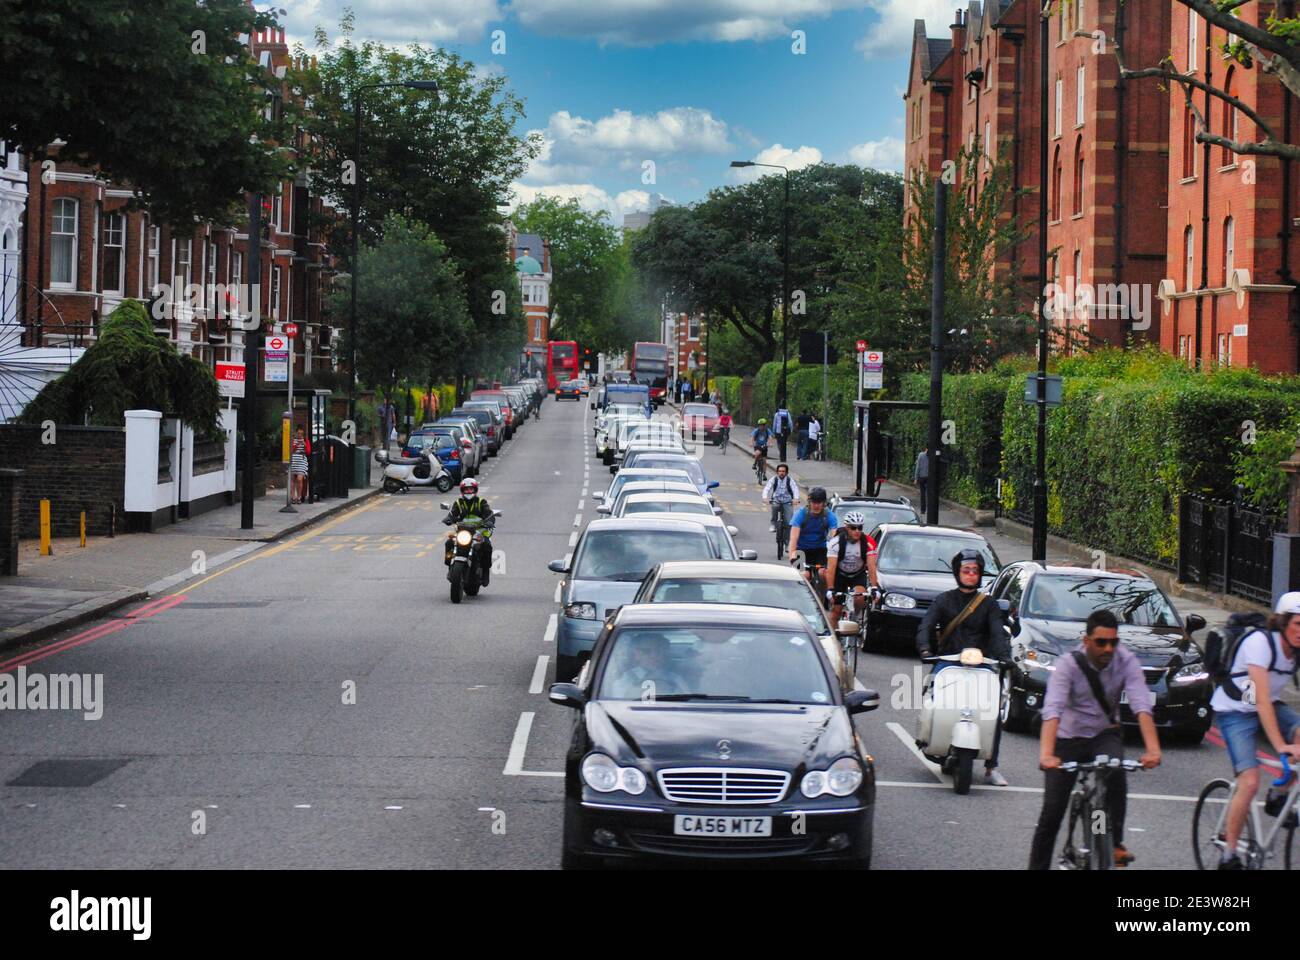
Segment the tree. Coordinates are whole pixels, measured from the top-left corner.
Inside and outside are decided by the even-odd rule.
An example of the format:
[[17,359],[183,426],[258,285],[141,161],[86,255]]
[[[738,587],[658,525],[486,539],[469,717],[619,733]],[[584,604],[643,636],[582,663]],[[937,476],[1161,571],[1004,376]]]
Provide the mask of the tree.
[[[456,372],[459,354],[471,328],[463,280],[440,240],[423,224],[392,214],[383,221],[381,241],[360,251],[361,272],[358,284],[357,374],[368,383],[383,385],[390,399],[400,380],[425,384]],[[346,310],[350,292],[341,289],[334,294],[334,310]]]
[[136,188],[136,204],[147,206],[158,220],[184,224],[196,218],[230,223],[246,190],[268,192],[291,171],[288,159],[275,145],[281,138],[279,121],[264,116],[269,90],[279,89],[279,82],[254,62],[239,36],[274,25],[270,14],[258,14],[243,0],[149,0],[6,0],[0,4],[0,76],[4,76],[4,93],[0,100],[0,139],[38,161],[57,138],[65,142],[57,150],[57,160],[97,168],[110,180]]
[[[514,133],[523,116],[523,102],[507,89],[505,78],[477,74],[474,64],[446,50],[411,45],[403,50],[372,42],[353,43],[353,16],[348,12],[341,22],[342,41],[335,46],[322,28],[316,29],[317,63],[289,75],[311,104],[299,121],[312,138],[313,166],[320,187],[342,211],[350,208],[354,176],[362,184],[361,233],[364,243],[374,243],[390,213],[427,224],[444,245],[464,279],[464,297],[473,326],[462,342],[461,373],[482,369],[474,364],[513,360],[508,354],[522,345],[523,321],[516,278],[510,268],[499,210],[509,199],[511,186],[538,151],[538,139]],[[436,79],[438,95],[396,87],[366,90],[362,96],[364,133],[361,157],[355,156],[353,93],[360,85]],[[333,230],[334,251],[346,261],[351,256],[348,230]]]
[[[1156,66],[1129,68],[1122,49],[1117,43],[1114,48],[1122,80],[1149,78],[1160,80],[1182,89],[1186,104],[1197,120],[1197,142],[1220,146],[1236,154],[1273,156],[1300,160],[1300,146],[1280,140],[1274,127],[1246,102],[1220,87],[1176,69],[1172,56],[1166,56]],[[1192,13],[1229,33],[1231,39],[1220,46],[1222,54],[1247,69],[1259,68],[1263,73],[1275,76],[1291,95],[1300,97],[1300,18],[1279,17],[1272,11],[1265,12],[1260,0],[1177,0]],[[1211,132],[1205,113],[1193,96],[1194,91],[1203,92],[1238,111],[1255,125],[1262,139],[1247,142]],[[1264,25],[1243,20],[1238,13],[1253,5],[1254,20],[1264,17]],[[1077,31],[1075,36],[1094,40],[1099,39],[1093,34]],[[1051,0],[1055,3],[1068,4],[1072,0]]]
[[222,401],[212,369],[191,355],[181,355],[171,343],[157,336],[143,303],[125,299],[103,322],[98,339],[64,375],[46,385],[27,406],[17,421],[37,425],[49,419],[57,424],[124,425],[124,410],[149,409],[179,417],[202,435],[211,435],[217,432]]

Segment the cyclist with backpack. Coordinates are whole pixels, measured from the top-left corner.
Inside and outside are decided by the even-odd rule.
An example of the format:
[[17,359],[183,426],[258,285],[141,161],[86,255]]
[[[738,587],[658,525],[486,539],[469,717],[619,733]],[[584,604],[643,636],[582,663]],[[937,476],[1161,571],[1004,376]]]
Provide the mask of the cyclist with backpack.
[[[1300,591],[1282,595],[1271,618],[1232,616],[1224,631],[1212,633],[1207,639],[1206,666],[1218,685],[1210,701],[1238,783],[1228,810],[1225,843],[1219,869],[1245,869],[1236,853],[1238,840],[1259,786],[1259,762],[1256,743],[1261,730],[1275,751],[1300,760],[1300,714],[1279,699],[1285,682],[1296,675],[1300,649]],[[1287,786],[1271,789],[1264,808],[1267,815],[1278,816],[1284,804]]]
[[843,603],[839,597],[851,590],[864,598],[869,587],[878,586],[876,567],[877,557],[877,544],[864,530],[865,518],[859,511],[850,511],[843,516],[836,536],[829,541],[827,575],[833,597],[831,622],[837,624],[843,612]]
[[763,489],[762,500],[770,505],[771,517],[770,532],[777,532],[779,522],[789,526],[795,505],[800,501],[800,491],[794,478],[790,477],[788,465],[784,463],[777,464],[776,473],[771,477]]
[[[827,562],[829,540],[838,527],[839,520],[829,506],[826,489],[815,486],[809,493],[807,505],[796,512],[792,519],[788,552],[791,564],[798,564],[801,556],[804,566],[804,575],[811,580],[811,569],[824,568]],[[822,589],[817,582],[813,582],[814,590]]]

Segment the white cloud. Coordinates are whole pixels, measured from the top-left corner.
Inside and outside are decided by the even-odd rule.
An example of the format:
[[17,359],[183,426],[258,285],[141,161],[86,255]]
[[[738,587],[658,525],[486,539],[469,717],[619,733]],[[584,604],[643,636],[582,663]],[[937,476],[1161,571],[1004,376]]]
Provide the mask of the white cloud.
[[333,40],[337,39],[339,21],[344,9],[350,6],[356,13],[356,37],[397,45],[413,42],[433,44],[482,40],[487,24],[504,19],[503,4],[497,0],[293,0],[283,5],[288,14],[280,19],[290,38],[300,38],[309,49],[314,48],[313,33],[317,26],[323,27]]
[[582,209],[594,213],[602,210],[608,213],[613,224],[620,225],[625,214],[648,208],[650,198],[648,193],[638,190],[625,190],[612,197],[605,189],[590,183],[561,183],[535,186],[516,182],[512,187],[514,195],[508,208],[511,212],[521,204],[529,203],[541,196],[553,197],[563,201],[575,198]]
[[867,58],[895,58],[908,56],[911,48],[915,19],[926,20],[928,36],[933,39],[948,37],[955,9],[964,4],[955,4],[950,0],[866,0],[867,5],[880,18],[858,42],[856,48]]
[[894,137],[885,137],[878,140],[866,142],[852,147],[848,152],[849,160],[854,164],[879,170],[900,172],[904,164],[904,144],[901,139]]
[[599,0],[514,0],[511,8],[524,26],[547,34],[596,38],[599,42],[639,46],[668,41],[761,41],[789,35],[792,29],[842,9],[861,8],[863,0]]
[[[801,146],[797,149],[791,149],[777,143],[758,152],[752,159],[758,163],[782,166],[795,170],[814,165],[822,161],[822,152],[815,147]],[[768,168],[758,167],[749,168],[738,168],[732,171],[737,180],[748,182],[776,172]]]
[[724,154],[732,150],[727,124],[706,111],[691,107],[677,107],[650,114],[636,114],[622,109],[593,121],[562,110],[551,115],[546,128],[536,131],[542,135],[541,153],[530,165],[524,179],[532,183],[554,184],[584,180],[600,169],[621,169],[639,176],[646,161],[653,161],[659,169],[671,157],[686,153]]

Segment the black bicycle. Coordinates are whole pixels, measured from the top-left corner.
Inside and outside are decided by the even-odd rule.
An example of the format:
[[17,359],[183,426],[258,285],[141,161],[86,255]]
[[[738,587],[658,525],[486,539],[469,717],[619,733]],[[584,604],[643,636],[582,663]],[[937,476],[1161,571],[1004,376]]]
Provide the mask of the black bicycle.
[[767,456],[765,448],[757,448],[754,454],[754,471],[760,484],[765,484],[767,479],[766,462]]
[[1128,771],[1144,769],[1138,761],[1098,755],[1093,761],[1062,763],[1059,769],[1064,772],[1078,772],[1078,777],[1070,796],[1066,837],[1059,864],[1062,869],[1088,870],[1108,870],[1114,867],[1114,845],[1107,805],[1107,778],[1096,774],[1122,769]]
[[[783,509],[774,510],[775,518],[774,525],[776,529],[775,533],[776,541],[776,557],[779,561],[784,558],[789,541],[791,527],[787,512]],[[775,507],[779,505],[771,505]]]

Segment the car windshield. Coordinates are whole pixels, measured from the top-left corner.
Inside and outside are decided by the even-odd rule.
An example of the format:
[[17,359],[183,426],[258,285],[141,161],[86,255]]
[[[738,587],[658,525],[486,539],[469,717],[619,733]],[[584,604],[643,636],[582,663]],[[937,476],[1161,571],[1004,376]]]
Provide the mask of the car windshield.
[[1034,578],[1029,591],[1021,606],[1021,615],[1025,617],[1057,620],[1084,621],[1093,612],[1100,609],[1111,609],[1120,623],[1141,626],[1178,627],[1180,622],[1167,599],[1155,583],[1149,580],[1081,575],[1077,576],[1038,575]]
[[945,573],[951,575],[951,559],[963,549],[974,548],[980,550],[984,558],[986,576],[994,574],[999,568],[995,555],[983,540],[937,535],[894,534],[885,537],[880,549],[878,568],[883,573]]
[[843,502],[835,508],[837,517],[843,517],[847,512],[854,511],[863,514],[865,522],[864,529],[870,531],[883,524],[889,523],[916,524],[920,522],[912,509],[902,505],[861,504],[850,502]]
[[624,516],[639,513],[671,513],[713,515],[712,509],[706,501],[670,501],[655,499],[648,500],[628,499],[624,505]]
[[574,565],[573,579],[635,582],[641,580],[649,569],[657,563],[670,560],[713,560],[713,548],[704,533],[673,530],[590,530],[584,538]]
[[683,416],[718,417],[718,409],[712,404],[686,404],[683,408]]
[[645,468],[667,468],[684,470],[697,487],[705,483],[704,473],[700,464],[691,458],[673,459],[661,458],[643,454],[635,458],[634,465]]
[[657,583],[649,602],[660,603],[690,602],[723,603],[790,609],[800,613],[812,628],[819,633],[826,632],[830,629],[812,592],[802,583],[770,579],[687,578],[675,579],[664,578]]
[[782,702],[806,704],[831,704],[832,692],[814,640],[805,633],[737,626],[717,627],[660,627],[628,627],[617,631],[609,640],[598,697],[604,699],[627,700],[749,702]]

